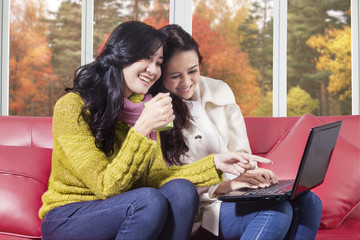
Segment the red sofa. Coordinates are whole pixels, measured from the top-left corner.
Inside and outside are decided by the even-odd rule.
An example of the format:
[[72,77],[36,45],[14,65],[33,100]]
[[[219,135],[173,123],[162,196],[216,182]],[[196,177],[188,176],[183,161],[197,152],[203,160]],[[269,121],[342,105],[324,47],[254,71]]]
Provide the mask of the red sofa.
[[[312,191],[319,195],[323,203],[323,212],[320,229],[316,239],[332,240],[360,239],[360,115],[349,116],[315,117],[308,115],[301,117],[257,118],[245,118],[250,144],[254,154],[269,157],[275,162],[270,166],[280,179],[284,178],[293,177],[296,172],[310,127],[342,119],[343,124],[324,183]],[[52,117],[32,117],[0,116],[0,240],[15,239],[41,239],[40,227],[41,221],[38,217],[37,213],[41,205],[41,196],[46,189],[51,167],[52,137],[51,130]]]

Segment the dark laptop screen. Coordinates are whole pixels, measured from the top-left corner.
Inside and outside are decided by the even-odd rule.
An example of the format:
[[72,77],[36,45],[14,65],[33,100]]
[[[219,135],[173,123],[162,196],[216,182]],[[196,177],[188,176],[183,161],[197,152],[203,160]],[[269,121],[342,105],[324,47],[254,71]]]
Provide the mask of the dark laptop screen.
[[333,152],[339,133],[342,121],[332,123],[313,128],[307,143],[305,149],[303,157],[307,161],[302,161],[303,166],[300,166],[300,172],[298,174],[296,181],[298,181],[298,185],[294,192],[291,197],[294,197],[298,193],[315,187],[322,183],[325,177],[329,162]]

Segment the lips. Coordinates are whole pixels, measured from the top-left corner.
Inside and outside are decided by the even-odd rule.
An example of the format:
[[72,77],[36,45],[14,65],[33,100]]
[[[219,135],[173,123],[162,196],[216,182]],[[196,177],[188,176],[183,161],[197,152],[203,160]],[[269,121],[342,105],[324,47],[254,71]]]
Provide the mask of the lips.
[[189,92],[190,88],[191,90],[192,85],[186,88],[178,88],[178,89],[180,92],[185,94],[185,93]]

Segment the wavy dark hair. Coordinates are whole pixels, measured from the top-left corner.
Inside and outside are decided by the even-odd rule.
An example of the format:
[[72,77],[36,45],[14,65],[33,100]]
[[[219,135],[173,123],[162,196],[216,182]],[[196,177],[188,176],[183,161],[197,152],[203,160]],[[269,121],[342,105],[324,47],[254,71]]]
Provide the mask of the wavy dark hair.
[[[176,165],[181,165],[180,157],[185,154],[189,149],[188,143],[181,131],[184,129],[191,119],[190,111],[184,101],[179,97],[171,93],[173,108],[175,117],[174,126],[171,130],[160,132],[161,140],[161,145],[164,157],[169,162]],[[188,33],[180,26],[176,24],[171,24],[159,29],[166,36],[167,54],[167,62],[176,53],[180,51],[196,51],[200,64],[202,60],[202,57],[199,50],[199,46],[192,36]],[[168,92],[163,85],[163,76],[161,76],[159,80],[153,85],[149,92],[154,95],[160,92]],[[164,62],[164,68],[166,68],[166,62]]]
[[[74,92],[80,95],[85,104],[79,116],[83,116],[95,138],[95,146],[109,156],[113,155],[114,150],[113,146],[115,139],[115,126],[119,119],[122,107],[122,93],[124,86],[124,82],[123,69],[139,60],[148,58],[154,54],[161,46],[165,47],[165,41],[164,35],[159,31],[152,27],[144,23],[135,21],[129,21],[120,24],[114,29],[105,44],[99,56],[92,62],[83,66],[76,70],[74,77],[74,83],[72,88],[65,88],[66,92]],[[165,48],[163,53],[167,52]]]

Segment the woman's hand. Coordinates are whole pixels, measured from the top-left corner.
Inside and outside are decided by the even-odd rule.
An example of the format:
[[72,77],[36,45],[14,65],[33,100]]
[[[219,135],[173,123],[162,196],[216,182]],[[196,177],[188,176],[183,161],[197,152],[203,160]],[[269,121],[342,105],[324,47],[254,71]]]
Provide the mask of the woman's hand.
[[278,180],[274,172],[268,169],[261,168],[257,168],[253,170],[249,170],[249,171],[245,173],[245,175],[247,174],[251,175],[255,175],[259,176],[261,181],[259,185],[260,188],[263,188],[268,187],[273,184],[277,184],[278,182]]
[[244,188],[249,188],[253,189],[260,188],[265,188],[277,183],[278,183],[278,181],[276,175],[270,170],[262,168],[256,168],[258,169],[250,170],[248,171],[243,174],[232,180],[222,182],[217,189],[216,188],[215,194],[225,194],[232,191],[237,190]]
[[272,164],[272,161],[268,159],[258,156],[246,153],[238,152],[225,152],[227,153],[222,153],[214,155],[214,161],[216,169],[225,172],[233,174],[238,176],[239,175],[246,172],[248,170],[255,169],[256,164],[253,163],[258,162],[266,163],[271,164]]
[[170,93],[160,93],[150,100],[144,109],[142,113],[137,121],[134,126],[134,129],[145,136],[149,136],[152,131],[162,127],[168,124],[175,119],[175,115],[173,113],[172,103],[172,98],[170,97]]

